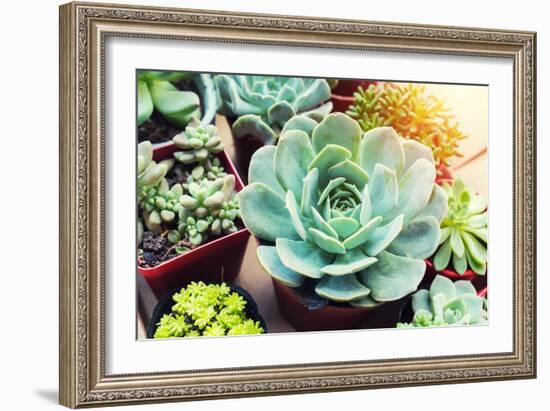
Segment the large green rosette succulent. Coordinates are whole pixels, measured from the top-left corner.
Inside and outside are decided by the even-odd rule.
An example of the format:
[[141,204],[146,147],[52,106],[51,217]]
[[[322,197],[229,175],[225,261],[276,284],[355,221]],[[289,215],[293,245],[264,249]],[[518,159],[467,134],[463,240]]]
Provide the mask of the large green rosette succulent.
[[323,79],[244,75],[228,75],[223,74],[214,76],[214,80],[218,93],[220,101],[219,113],[236,119],[232,127],[235,137],[253,136],[265,144],[274,144],[287,121],[297,114],[303,114],[320,120],[332,110],[332,104],[329,100],[331,96],[331,90],[327,81]]
[[319,123],[305,116],[296,116],[286,124],[277,146],[264,146],[252,156],[249,174],[249,184],[240,194],[241,215],[245,225],[263,243],[258,247],[257,255],[262,266],[276,280],[290,287],[300,287],[306,281],[312,283],[317,296],[336,302],[348,302],[355,306],[372,306],[383,302],[396,300],[416,290],[425,272],[424,259],[433,254],[440,240],[440,223],[447,210],[447,195],[442,188],[434,184],[436,173],[432,152],[429,148],[413,140],[402,140],[391,127],[376,128],[364,134],[355,120],[342,113],[332,113]]

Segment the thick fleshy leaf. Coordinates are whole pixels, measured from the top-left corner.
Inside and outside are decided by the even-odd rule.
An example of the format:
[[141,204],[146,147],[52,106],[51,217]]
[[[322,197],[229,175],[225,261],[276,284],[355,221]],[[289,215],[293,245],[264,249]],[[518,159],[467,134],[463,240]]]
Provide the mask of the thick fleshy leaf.
[[313,130],[317,125],[318,123],[314,120],[306,116],[302,115],[296,115],[286,122],[282,130],[281,135],[287,131],[292,130],[300,130],[305,132],[311,137]]
[[311,213],[315,226],[326,234],[336,239],[338,239],[338,233],[334,230],[314,207],[311,207]]
[[417,160],[421,158],[428,160],[431,163],[435,165],[433,154],[432,150],[427,146],[415,140],[411,139],[405,139],[401,141],[404,153],[404,165],[402,173],[406,172],[413,163]]
[[345,183],[345,179],[344,177],[340,177],[330,180],[325,188],[321,194],[321,195],[317,203],[317,206],[321,205],[327,199],[331,192],[331,191]]
[[323,79],[313,79],[306,87],[294,102],[295,107],[297,112],[302,112],[313,108],[321,102],[329,99],[331,95],[330,87],[327,82]]
[[153,147],[150,141],[144,141],[139,143],[137,152],[138,156],[138,175],[145,171],[146,167],[150,165],[153,158]]
[[346,250],[345,246],[339,241],[333,237],[317,229],[310,227],[308,231],[311,237],[315,243],[322,249],[329,253],[334,254],[345,254]]
[[439,185],[435,184],[430,197],[428,203],[425,208],[413,217],[416,218],[427,216],[432,216],[436,218],[440,223],[446,215],[448,211],[448,197],[446,191]]
[[396,214],[404,214],[405,222],[410,221],[426,207],[433,191],[435,176],[435,168],[431,163],[424,159],[419,159],[405,172],[399,181],[398,185],[399,189],[398,200],[398,204],[394,212]]
[[427,216],[413,220],[410,224],[406,225],[403,229],[387,249],[388,251],[398,255],[419,258],[427,258],[433,254],[438,247],[440,236],[439,222],[434,216]]
[[328,170],[328,174],[331,179],[334,179],[340,177],[344,177],[346,181],[354,185],[358,190],[362,191],[364,187],[367,183],[369,179],[369,175],[356,163],[350,160],[346,160],[332,167]]
[[450,242],[453,253],[459,257],[462,257],[464,254],[464,243],[461,237],[459,229],[455,227],[452,227],[451,230],[450,238]]
[[432,282],[430,286],[430,295],[432,298],[439,294],[444,294],[446,301],[453,299],[456,295],[456,289],[452,281],[446,277],[439,275],[437,275]]
[[242,219],[246,227],[257,237],[265,240],[274,242],[278,238],[300,239],[291,222],[290,216],[285,206],[285,202],[277,193],[263,183],[253,183],[245,187],[239,194],[239,200]]
[[335,165],[351,158],[352,154],[346,148],[333,144],[329,144],[323,148],[321,152],[319,152],[311,162],[308,169],[309,170],[316,168],[319,170],[319,188],[322,190],[327,185],[330,180],[328,170]]
[[352,214],[358,221],[361,225],[365,225],[369,221],[371,220],[373,216],[371,200],[370,201],[369,187],[367,183],[364,188],[361,194],[361,202],[354,210]]
[[354,219],[350,217],[337,217],[329,220],[328,223],[338,234],[340,238],[346,238],[355,232],[359,227],[359,223]]
[[349,250],[353,249],[362,245],[370,238],[372,234],[379,226],[382,221],[382,217],[375,217],[349,237],[343,242],[344,246]]
[[358,249],[354,249],[343,255],[338,255],[333,263],[322,268],[323,273],[335,276],[347,275],[349,274],[358,272],[365,269],[376,262],[377,258],[367,256]]
[[443,243],[440,247],[435,255],[433,262],[434,263],[434,267],[437,271],[441,271],[447,268],[449,264],[452,252],[451,246],[450,244],[450,240]]
[[308,166],[313,159],[314,153],[308,136],[305,132],[297,130],[291,130],[281,135],[274,157],[274,164],[276,177],[281,185],[285,190],[292,190],[299,203],[301,200],[303,180],[308,171]]
[[288,191],[286,197],[285,201],[286,207],[290,215],[293,226],[296,231],[301,238],[305,241],[307,240],[307,232],[301,217],[296,199],[292,191]]
[[289,269],[282,263],[274,246],[259,246],[257,249],[257,256],[259,261],[262,266],[271,276],[285,285],[295,288],[301,285],[304,280],[303,276]]
[[467,268],[467,264],[466,251],[462,256],[458,256],[455,252],[452,256],[453,266],[455,270],[455,271],[462,275],[464,274],[468,267]]
[[311,208],[316,206],[319,198],[318,183],[318,169],[316,168],[309,171],[303,181],[303,186],[301,202],[300,209],[301,214],[308,217],[313,218],[311,212]]
[[476,289],[470,281],[463,280],[459,280],[459,281],[454,282],[454,284],[456,291],[456,295],[470,294],[477,295]]
[[426,265],[423,260],[406,257],[397,256],[382,250],[381,254],[377,254],[378,262],[364,270],[359,274],[362,281],[367,287],[371,289],[371,297],[378,301],[393,301],[403,297],[416,290],[424,275]]
[[154,108],[152,99],[149,90],[148,86],[146,82],[142,80],[138,80],[137,85],[137,121],[138,125],[140,125],[150,118]]
[[392,127],[378,127],[367,132],[363,137],[360,147],[359,163],[364,170],[371,176],[377,163],[395,171],[399,175],[403,169],[404,159],[404,152],[398,135]]
[[316,293],[332,301],[343,302],[356,300],[365,297],[371,293],[369,289],[359,282],[355,274],[350,274],[343,276],[335,276],[327,275],[322,278],[315,288]]
[[221,104],[219,113],[231,117],[237,117],[248,114],[265,114],[265,109],[261,106],[249,103],[242,98],[239,93],[239,86],[244,84],[243,79],[238,76],[230,76],[224,74],[214,76],[214,81],[220,96]]
[[461,232],[461,237],[473,260],[481,264],[487,260],[487,250],[485,246],[471,234],[466,231]]
[[481,195],[475,195],[471,198],[469,210],[471,214],[479,214],[485,211],[487,207],[487,201],[485,197]]
[[461,298],[466,308],[466,312],[470,314],[471,317],[470,322],[475,323],[483,316],[483,298],[480,297],[474,294],[464,294]]
[[362,132],[361,128],[357,122],[348,116],[342,113],[335,112],[328,115],[313,131],[312,140],[314,149],[318,153],[322,151],[327,145],[332,144],[346,148],[352,155],[352,160],[358,160],[354,156],[358,153]]
[[268,110],[268,120],[271,124],[275,124],[280,127],[283,127],[286,122],[296,114],[294,109],[291,104],[286,101],[281,101],[271,106]]
[[401,232],[403,225],[403,215],[399,215],[390,222],[375,229],[369,237],[364,247],[364,251],[371,256],[375,256],[388,247]]
[[376,164],[374,168],[373,174],[368,186],[369,190],[370,201],[372,205],[372,216],[385,216],[391,212],[397,206],[398,198],[398,187],[396,175],[394,171],[380,164]]
[[200,103],[198,95],[190,91],[182,91],[178,89],[171,83],[167,81],[151,81],[149,84],[149,89],[155,109],[161,113],[169,122],[179,127],[184,127],[190,122],[192,118],[200,118]]
[[283,264],[289,269],[310,278],[318,279],[322,277],[321,269],[325,266],[330,264],[334,259],[334,257],[313,245],[303,241],[295,241],[279,237],[276,241],[276,249],[279,257]]
[[465,253],[467,262],[469,266],[476,274],[481,275],[486,275],[487,265],[486,261],[481,262],[481,263],[474,260],[468,250],[466,250]]
[[248,178],[249,184],[256,183],[263,183],[275,191],[282,198],[284,198],[285,194],[275,175],[274,168],[274,163],[273,161],[276,149],[275,146],[269,145],[259,148],[252,156],[249,167]]
[[488,222],[488,214],[489,213],[485,212],[483,213],[474,215],[468,218],[466,222],[468,226],[472,227],[473,228],[484,228],[487,226]]
[[233,123],[232,128],[233,136],[238,138],[253,137],[267,145],[275,144],[277,137],[276,133],[259,115],[249,114],[241,116]]
[[421,289],[416,292],[412,297],[412,305],[413,313],[421,309],[425,310],[429,312],[431,311],[431,299],[429,291],[425,289]]
[[352,301],[349,301],[349,304],[354,307],[361,308],[375,308],[383,304],[383,303],[379,302],[375,300],[371,297],[367,296],[360,299]]

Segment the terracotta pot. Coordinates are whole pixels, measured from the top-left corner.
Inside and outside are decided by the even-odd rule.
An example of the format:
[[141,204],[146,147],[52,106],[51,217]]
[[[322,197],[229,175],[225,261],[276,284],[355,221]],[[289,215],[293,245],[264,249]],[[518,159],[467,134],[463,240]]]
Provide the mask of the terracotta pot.
[[375,308],[358,308],[347,305],[338,305],[330,303],[318,309],[310,309],[299,295],[293,289],[273,280],[274,288],[275,292],[281,312],[294,327],[299,331],[314,331],[337,330],[355,329],[362,328],[393,328],[397,320],[399,313],[399,309],[402,304],[402,300],[398,300],[394,302],[387,303]]
[[371,84],[376,84],[376,81],[348,79],[339,80],[336,88],[332,90],[331,100],[333,104],[333,112],[345,112],[348,110],[349,106],[353,104],[353,93],[360,87],[367,88]]
[[[192,281],[215,282],[232,282],[238,274],[244,257],[250,232],[244,228],[237,232],[217,238],[197,247],[191,251],[173,258],[154,267],[147,268],[138,266],[137,272],[145,278],[157,298],[174,288],[181,287]],[[225,151],[217,156],[228,173],[235,175],[235,190],[240,192],[244,185]],[[155,148],[153,156],[155,162],[171,157],[173,152],[178,150],[173,144]]]
[[[146,333],[149,339],[153,338],[158,324],[163,315],[168,314],[172,311],[172,306],[175,304],[171,297],[182,289],[178,287],[165,294],[159,301],[155,307],[151,316],[148,322]],[[257,304],[250,294],[247,291],[240,287],[232,284],[228,284],[231,291],[236,292],[243,297],[243,298],[247,303],[245,309],[246,317],[258,321],[266,334],[268,331],[267,326],[265,321],[260,314]],[[206,283],[212,283],[210,282],[202,281]]]

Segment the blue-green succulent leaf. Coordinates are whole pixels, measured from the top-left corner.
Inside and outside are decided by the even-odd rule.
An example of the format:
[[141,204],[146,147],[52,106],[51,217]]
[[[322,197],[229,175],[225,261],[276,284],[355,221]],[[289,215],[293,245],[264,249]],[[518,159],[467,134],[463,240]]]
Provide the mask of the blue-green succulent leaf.
[[355,274],[349,274],[342,276],[334,276],[328,275],[323,277],[317,285],[315,289],[316,293],[321,296],[333,301],[342,302],[357,300],[365,297],[369,295],[370,291],[369,289],[359,282]]
[[431,148],[423,144],[418,141],[411,139],[402,140],[402,145],[404,152],[404,165],[402,173],[406,172],[410,167],[413,164],[419,159],[421,158],[425,159],[435,166],[435,163],[432,150]]
[[344,177],[339,177],[329,181],[329,182],[323,191],[317,203],[317,207],[318,206],[325,202],[332,190],[333,190],[346,182]]
[[369,183],[369,191],[370,201],[372,205],[372,216],[386,216],[393,210],[396,208],[398,201],[398,186],[396,173],[390,169],[381,164],[376,164],[373,173],[372,177]]
[[470,281],[463,280],[459,280],[454,282],[454,284],[456,291],[456,295],[470,294],[477,295],[477,291],[473,285]]
[[392,127],[378,127],[369,131],[364,135],[360,146],[359,163],[364,170],[370,175],[372,175],[376,164],[381,164],[389,169],[394,170],[397,175],[401,174],[404,162],[404,152],[399,137]]
[[237,138],[252,137],[256,138],[266,145],[274,144],[277,138],[277,134],[260,116],[252,114],[245,114],[247,115],[240,116],[232,125],[233,136]]
[[327,234],[322,231],[312,227],[309,228],[309,233],[312,239],[315,243],[319,247],[329,253],[334,254],[345,254],[346,250],[345,246],[339,241],[335,238]]
[[336,112],[338,113],[332,113],[325,117],[313,131],[312,140],[314,149],[318,153],[322,151],[328,144],[334,144],[346,148],[352,155],[351,159],[355,162],[361,140],[362,131],[358,123],[345,114]]
[[318,168],[319,172],[319,188],[324,189],[330,180],[328,170],[335,165],[351,158],[352,155],[350,151],[343,147],[333,144],[329,144],[320,151],[310,163],[308,170],[312,170],[314,168]]
[[426,206],[423,210],[416,214],[415,218],[427,216],[431,216],[435,217],[440,224],[443,219],[447,213],[448,209],[448,197],[445,190],[439,185],[435,184],[433,187],[432,193]]
[[290,215],[293,226],[296,231],[301,238],[305,241],[307,240],[307,232],[303,222],[299,211],[299,207],[295,197],[292,191],[287,191],[286,198],[286,207]]
[[378,307],[384,303],[379,302],[375,300],[370,296],[367,296],[360,299],[348,302],[351,306],[359,308],[374,308]]
[[256,183],[263,183],[272,189],[282,198],[284,198],[285,194],[275,175],[274,166],[274,162],[275,146],[270,145],[259,148],[253,155],[250,162],[248,177],[249,184]]
[[167,81],[149,81],[149,89],[155,109],[159,112],[171,123],[178,127],[184,128],[193,118],[200,118],[200,104],[199,97],[194,92],[186,91],[182,91],[178,89],[171,83]]
[[419,159],[405,172],[399,181],[398,185],[399,187],[398,204],[394,213],[405,214],[405,222],[409,222],[426,207],[433,191],[435,176],[436,172],[434,166],[425,159]]
[[465,253],[467,261],[468,264],[476,274],[481,275],[485,275],[486,273],[487,265],[486,261],[480,262],[474,260],[468,250],[467,249]]
[[316,206],[319,198],[318,184],[319,174],[316,168],[309,171],[303,181],[303,188],[300,208],[300,212],[306,217],[313,218],[311,208]]
[[317,228],[322,231],[326,234],[336,239],[338,239],[338,233],[334,230],[314,207],[311,207],[311,214],[313,218],[314,223]]
[[452,281],[452,280],[440,275],[437,275],[432,282],[430,286],[430,295],[432,298],[439,294],[443,294],[446,300],[450,300],[456,297],[456,289]]
[[386,249],[394,240],[398,236],[402,229],[403,225],[403,215],[399,215],[387,224],[380,226],[374,230],[367,240],[363,249],[367,255],[374,256],[378,255],[382,251]]
[[453,227],[452,229],[451,227],[450,242],[453,253],[457,255],[459,257],[463,257],[465,250],[464,243],[461,237],[460,232],[457,228]]
[[333,263],[322,268],[323,273],[335,276],[340,276],[358,272],[365,269],[373,264],[377,261],[377,258],[367,256],[358,249],[354,249],[343,255],[338,255]]
[[280,101],[274,104],[269,108],[267,113],[269,122],[272,124],[275,124],[282,128],[288,120],[293,117],[296,113],[294,109],[291,104],[286,101]]
[[486,247],[482,244],[471,234],[465,231],[461,231],[461,237],[464,243],[464,244],[473,260],[480,264],[482,264],[487,261],[487,251]]
[[414,312],[415,312],[421,309],[428,311],[431,311],[431,300],[429,291],[425,289],[421,289],[416,292],[412,297],[412,308]]
[[342,177],[347,181],[353,184],[358,190],[362,191],[364,187],[367,183],[369,179],[369,175],[356,163],[350,160],[346,160],[342,162],[335,165],[328,170],[328,174],[331,179]]
[[483,298],[478,296],[474,294],[463,294],[461,298],[465,306],[466,312],[471,315],[470,323],[476,323],[482,317],[483,313]]
[[343,243],[346,249],[350,250],[360,246],[367,242],[375,230],[378,228],[382,221],[382,217],[375,217],[363,226],[352,235],[347,238]]
[[299,130],[303,131],[307,133],[309,137],[311,137],[313,130],[317,125],[318,123],[314,120],[306,116],[302,115],[296,115],[287,121],[282,130],[281,135],[287,131],[292,130]]
[[403,256],[407,256],[417,258],[427,258],[431,256],[438,247],[440,236],[439,222],[435,217],[431,216],[416,218],[402,230],[392,243],[388,246],[387,250],[392,253]]
[[330,254],[325,252],[314,245],[303,241],[295,241],[284,238],[278,238],[276,241],[276,249],[279,257],[283,264],[289,269],[310,278],[317,279],[322,277],[321,269],[332,262],[335,258]]
[[319,104],[319,102],[327,100],[330,98],[331,94],[330,86],[328,84],[325,79],[313,79],[307,86],[307,87],[298,97],[294,102],[294,106],[297,112],[302,112],[313,108]]
[[257,257],[262,267],[274,278],[285,285],[295,288],[300,286],[303,282],[305,277],[289,269],[282,263],[274,246],[259,246],[257,249]]
[[338,234],[340,238],[347,238],[356,231],[359,227],[359,223],[354,219],[350,217],[337,217],[329,220],[328,223]]

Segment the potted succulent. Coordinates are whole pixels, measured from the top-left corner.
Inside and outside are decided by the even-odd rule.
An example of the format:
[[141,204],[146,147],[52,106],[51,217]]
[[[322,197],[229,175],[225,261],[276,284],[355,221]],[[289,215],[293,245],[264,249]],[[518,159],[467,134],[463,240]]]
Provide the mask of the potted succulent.
[[354,94],[358,89],[360,87],[364,89],[368,88],[372,84],[376,84],[376,81],[353,79],[340,79],[332,82],[331,87],[332,89],[331,100],[333,104],[333,111],[338,112],[343,112],[345,113],[354,102]]
[[445,277],[439,275],[434,278],[429,289],[421,289],[415,293],[403,308],[400,320],[397,324],[397,328],[408,327],[457,326],[462,325],[486,325],[488,320],[486,292],[477,292],[475,288],[470,281],[464,280],[452,281]]
[[169,142],[172,137],[183,129],[192,119],[197,118],[204,124],[209,124],[213,122],[217,108],[217,96],[214,83],[210,74],[162,71],[138,70],[137,79],[137,109],[138,141],[150,141],[155,144]]
[[300,114],[319,120],[332,110],[332,104],[329,100],[331,95],[330,87],[326,80],[322,79],[274,76],[234,75],[219,74],[214,76],[214,80],[218,93],[220,102],[219,113],[226,116],[231,126],[235,145],[236,161],[242,176],[247,176],[250,157],[260,147],[271,144],[276,144],[278,137],[287,121],[295,115]]
[[138,147],[138,205],[140,218],[138,222],[138,271],[147,281],[158,297],[167,291],[192,281],[230,281],[238,275],[249,235],[241,221],[237,193],[243,188],[243,184],[226,153],[213,125],[202,125],[195,119],[182,133],[174,138],[174,144],[154,150],[150,142],[141,142]]
[[[322,322],[323,328],[354,328],[359,320],[366,320],[365,313],[387,302],[398,300],[415,291],[425,274],[425,259],[434,253],[440,238],[440,223],[447,210],[447,196],[444,190],[434,183],[436,173],[432,151],[415,140],[401,139],[391,127],[376,128],[364,134],[357,122],[344,113],[331,113],[312,127],[310,119],[299,115],[287,123],[277,146],[264,146],[252,156],[249,173],[249,184],[239,195],[242,219],[245,225],[261,242],[256,254],[262,266],[272,277],[278,289],[284,289],[285,293],[278,292],[281,309],[298,329],[312,329]],[[316,303],[299,311],[284,310],[291,304],[281,298],[295,299],[293,304],[304,306],[303,287],[307,287],[309,295],[318,296]],[[300,318],[300,313],[309,317]]]
[[481,286],[486,285],[487,259],[488,222],[487,203],[485,197],[478,194],[472,194],[460,179],[456,179],[452,184],[446,183],[442,185],[448,195],[448,211],[441,223],[441,235],[440,244],[436,252],[428,261],[428,265],[432,272],[437,272],[453,280],[464,279],[473,281]]
[[354,102],[345,113],[358,121],[362,129],[366,131],[376,127],[385,126],[392,126],[401,137],[419,141],[432,149],[437,169],[437,181],[453,179],[449,168],[449,158],[462,155],[458,150],[458,142],[468,137],[459,130],[457,121],[452,121],[452,113],[438,97],[426,93],[425,86],[413,84],[385,83],[371,84],[367,88],[359,87],[354,96]]
[[163,339],[168,338],[208,336],[226,336],[262,334],[267,332],[267,326],[260,314],[253,298],[242,288],[234,285],[224,283],[216,284],[206,284],[202,282],[192,282],[185,287],[174,290],[162,298],[156,306],[147,327],[147,338]]

